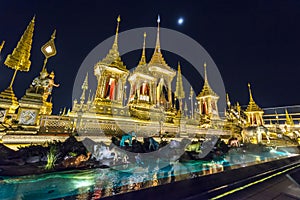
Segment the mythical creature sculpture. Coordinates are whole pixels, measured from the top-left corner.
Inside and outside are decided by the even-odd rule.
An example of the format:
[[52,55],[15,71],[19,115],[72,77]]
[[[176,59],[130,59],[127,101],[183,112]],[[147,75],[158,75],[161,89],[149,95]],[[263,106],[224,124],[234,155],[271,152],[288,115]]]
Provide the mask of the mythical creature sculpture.
[[171,149],[176,148],[180,148],[181,146],[180,142],[176,140],[171,140],[169,144],[169,146]]
[[228,140],[228,145],[231,147],[239,147],[240,146],[238,138],[235,138],[233,137]]
[[200,142],[193,142],[187,146],[185,150],[185,151],[189,152],[193,152],[200,153],[201,151],[201,146]]
[[94,145],[94,148],[93,157],[98,161],[105,159],[110,159],[114,158],[113,152],[111,151],[110,151],[109,147],[102,145]]
[[267,143],[270,143],[269,134],[268,129],[264,126],[251,126],[244,128],[241,133],[243,140],[243,144],[245,141],[250,142],[250,138],[255,137],[256,137],[257,141],[257,143],[262,143],[262,136],[263,132],[265,134],[268,141]]
[[40,75],[34,79],[30,86],[29,91],[35,93],[42,94],[45,100],[46,99],[47,99],[49,95],[51,95],[53,87],[59,87],[59,84],[55,84],[54,81],[55,74],[54,74],[53,70],[49,75],[46,69],[43,69],[40,73]]
[[84,162],[90,159],[91,154],[89,151],[87,154],[87,156],[86,156],[82,154],[76,157],[74,157],[66,158],[62,163],[63,166],[67,168],[70,167],[77,167]]
[[247,122],[246,117],[244,113],[240,108],[239,105],[235,105],[237,106],[231,106],[226,110],[225,114],[227,121],[231,122],[236,123],[241,126],[243,127]]
[[120,160],[124,163],[129,163],[128,159],[129,159],[128,155],[120,149],[116,149],[115,147],[111,149],[111,151],[113,154],[114,155],[113,160],[114,164]]
[[154,137],[147,137],[149,138],[144,138],[144,144],[147,145],[149,144],[148,149],[149,151],[153,150],[155,151],[159,149],[159,143],[152,138]]
[[120,140],[120,145],[121,147],[125,147],[125,141],[129,140],[127,141],[129,141],[129,146],[132,146],[132,137],[135,137],[136,139],[136,133],[132,131],[133,132],[129,133],[123,135],[121,141]]
[[159,143],[156,141],[151,137],[149,139],[150,144],[149,145],[149,151],[151,148],[156,151],[156,149],[157,151],[159,147]]

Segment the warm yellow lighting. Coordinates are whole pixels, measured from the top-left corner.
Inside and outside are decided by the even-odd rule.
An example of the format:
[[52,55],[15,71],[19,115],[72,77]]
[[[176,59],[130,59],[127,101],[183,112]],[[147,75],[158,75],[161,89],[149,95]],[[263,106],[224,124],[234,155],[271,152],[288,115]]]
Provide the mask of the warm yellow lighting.
[[44,55],[46,58],[46,59],[55,55],[56,55],[56,48],[54,42],[56,31],[54,31],[52,35],[50,40],[41,47],[41,50]]
[[45,51],[50,54],[51,52],[52,54],[53,50],[51,46],[49,46],[45,48]]

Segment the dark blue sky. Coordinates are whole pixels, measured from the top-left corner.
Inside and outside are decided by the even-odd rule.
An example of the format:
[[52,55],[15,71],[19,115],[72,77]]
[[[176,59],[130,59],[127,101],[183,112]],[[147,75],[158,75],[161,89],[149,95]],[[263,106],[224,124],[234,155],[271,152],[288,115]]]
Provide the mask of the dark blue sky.
[[[0,14],[1,21],[0,30],[0,40],[5,40],[6,44],[2,52],[0,67],[0,91],[4,90],[9,84],[13,71],[5,67],[3,63],[7,54],[11,53],[24,30],[34,14],[36,15],[36,22],[31,60],[32,64],[30,73],[18,72],[14,87],[18,99],[22,96],[34,77],[38,75],[43,63],[43,55],[40,51],[40,47],[47,41],[55,28],[57,29],[56,47],[58,52],[56,56],[50,59],[47,68],[56,72],[56,80],[61,86],[53,91],[54,112],[57,113],[60,107],[71,106],[72,87],[77,71],[86,55],[98,44],[115,33],[116,17],[120,14],[122,19],[120,31],[141,27],[156,26],[156,15],[161,14],[161,26],[179,31],[191,37],[200,43],[211,56],[219,68],[227,90],[233,101],[238,101],[243,105],[248,103],[247,83],[251,82],[255,100],[262,107],[300,104],[299,86],[300,66],[300,0],[275,0],[271,1],[263,0],[240,1],[234,0],[164,1],[79,1],[58,1],[54,0],[48,2],[27,0],[29,1],[1,1]],[[139,57],[128,56],[124,59],[126,66],[135,66],[138,61]],[[193,80],[194,88],[197,92],[202,88],[202,81]],[[177,26],[177,18],[183,16],[186,22],[181,26]],[[167,59],[170,66],[176,66],[177,59]],[[183,60],[182,73],[189,78],[188,67],[184,68]],[[152,51],[147,51],[150,56]]]

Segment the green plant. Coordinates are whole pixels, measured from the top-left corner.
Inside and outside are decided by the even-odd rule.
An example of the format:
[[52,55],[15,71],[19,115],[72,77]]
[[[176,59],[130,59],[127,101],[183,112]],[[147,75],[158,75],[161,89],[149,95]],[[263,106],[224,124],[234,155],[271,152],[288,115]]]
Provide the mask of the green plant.
[[56,149],[55,146],[51,146],[49,152],[47,154],[47,163],[45,167],[46,170],[50,170],[54,168],[54,165],[57,159]]
[[77,155],[77,153],[73,152],[69,152],[68,155],[74,157],[78,156]]

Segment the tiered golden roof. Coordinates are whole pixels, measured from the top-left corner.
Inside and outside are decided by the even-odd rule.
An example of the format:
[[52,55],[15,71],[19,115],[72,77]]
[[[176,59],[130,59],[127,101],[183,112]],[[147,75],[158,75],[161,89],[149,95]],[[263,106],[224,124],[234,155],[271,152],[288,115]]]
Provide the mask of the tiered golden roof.
[[110,49],[108,54],[99,62],[95,65],[102,64],[103,64],[107,66],[116,68],[123,71],[127,71],[126,67],[121,59],[118,49],[118,36],[120,20],[120,16],[118,16],[117,21],[117,25],[115,39],[111,49]]
[[1,92],[0,95],[0,107],[3,108],[8,109],[8,113],[14,113],[15,111],[18,107],[18,103],[17,98],[14,93],[12,87],[8,87],[8,88]]
[[33,17],[33,18],[27,27],[27,28],[18,43],[16,47],[11,54],[8,55],[4,63],[7,66],[13,69],[23,71],[29,71],[31,63],[32,62],[28,59],[30,58],[30,53],[32,44],[32,40],[34,28],[35,17]]
[[211,96],[215,97],[219,97],[212,89],[209,84],[208,82],[207,73],[206,67],[207,67],[206,63],[204,63],[204,85],[202,89],[202,90],[197,97],[199,98],[200,97]]
[[250,99],[249,103],[245,112],[263,112],[263,111],[255,102],[253,98],[251,88],[250,83],[248,83],[249,93]]

